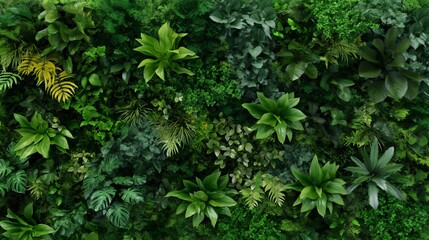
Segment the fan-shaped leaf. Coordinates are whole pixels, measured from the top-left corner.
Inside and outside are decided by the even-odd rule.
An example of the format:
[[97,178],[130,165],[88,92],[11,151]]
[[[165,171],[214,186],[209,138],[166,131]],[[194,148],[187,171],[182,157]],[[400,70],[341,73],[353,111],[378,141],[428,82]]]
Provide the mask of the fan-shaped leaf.
[[112,187],[107,187],[109,188],[104,188],[100,190],[95,191],[91,196],[90,200],[89,201],[89,207],[95,210],[96,211],[104,210],[105,209],[111,204],[112,200],[116,193],[116,190]]
[[117,227],[122,228],[126,228],[127,225],[129,221],[129,212],[125,205],[123,204],[115,203],[107,210],[106,215],[110,222]]
[[120,194],[121,198],[127,203],[136,204],[144,201],[144,198],[142,193],[136,189],[132,188],[127,188],[129,189],[123,189]]

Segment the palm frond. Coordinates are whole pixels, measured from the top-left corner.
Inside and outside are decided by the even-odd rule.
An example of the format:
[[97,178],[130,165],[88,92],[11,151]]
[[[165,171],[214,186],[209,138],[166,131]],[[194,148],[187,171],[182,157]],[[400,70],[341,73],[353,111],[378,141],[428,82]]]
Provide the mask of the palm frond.
[[8,72],[1,72],[0,75],[0,92],[3,92],[7,90],[5,89],[9,89],[12,88],[13,85],[18,83],[18,80],[22,80],[22,77],[19,75],[14,73]]
[[133,100],[129,104],[125,106],[120,108],[117,113],[120,113],[119,119],[129,126],[135,126],[142,125],[146,117],[148,110],[149,109],[145,108],[145,104],[137,100]]
[[162,144],[162,149],[166,152],[166,156],[168,157],[178,153],[179,152],[179,148],[191,142],[193,137],[194,137],[195,131],[194,127],[186,122],[184,123],[175,122],[166,120],[161,122],[155,123],[158,134],[158,140],[157,138],[158,143]]
[[75,91],[75,89],[79,87],[74,83],[70,81],[65,80],[73,77],[73,75],[66,72],[67,71],[62,71],[56,80],[54,80],[53,84],[48,88],[47,89],[53,98],[57,100],[59,102],[64,102],[66,101],[74,95]]

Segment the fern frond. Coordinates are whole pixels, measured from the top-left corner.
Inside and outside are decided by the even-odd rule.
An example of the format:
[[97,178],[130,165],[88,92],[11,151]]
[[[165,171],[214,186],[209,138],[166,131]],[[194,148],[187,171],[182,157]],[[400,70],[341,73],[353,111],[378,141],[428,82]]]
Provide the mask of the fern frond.
[[51,86],[47,88],[47,89],[53,98],[57,100],[59,102],[65,102],[74,95],[75,91],[75,89],[79,87],[74,83],[70,81],[65,81],[65,80],[73,77],[73,75],[66,72],[67,71],[62,71],[59,75],[57,79],[53,82]]
[[158,142],[163,145],[162,148],[166,153],[166,156],[169,157],[179,152],[179,148],[191,142],[194,135],[195,131],[193,126],[186,123],[182,125],[177,122],[166,121],[164,124],[159,124],[156,128],[159,134],[158,138]]
[[5,91],[9,88],[9,89],[12,88],[13,85],[18,83],[18,80],[22,80],[22,77],[19,75],[14,73],[8,72],[4,72],[0,73],[0,92],[4,92]]
[[41,59],[41,61],[35,64],[34,67],[34,74],[36,75],[37,79],[37,85],[40,86],[43,82],[45,86],[45,90],[49,89],[54,85],[56,76],[56,70],[60,69],[58,68],[57,68],[53,62],[49,61],[46,59]]
[[247,188],[240,190],[240,192],[243,196],[245,200],[245,203],[251,210],[257,207],[259,203],[260,202],[261,202],[264,196],[263,193],[262,189],[258,187],[256,187],[252,189],[251,188]]
[[269,174],[264,174],[263,176],[262,187],[264,187],[265,192],[268,192],[268,196],[271,201],[272,201],[280,207],[281,207],[285,199],[285,194],[282,192],[286,190],[284,183],[283,185],[278,178],[273,176]]
[[41,62],[42,61],[40,55],[38,54],[27,54],[23,56],[22,59],[21,63],[17,66],[18,73],[25,75],[29,75],[33,73],[35,68],[35,66],[36,64]]
[[132,100],[131,103],[126,106],[121,108],[118,112],[119,113],[120,113],[119,119],[128,125],[133,126],[137,126],[143,124],[144,120],[145,120],[148,109],[146,107],[145,109],[145,104],[140,102],[137,100]]

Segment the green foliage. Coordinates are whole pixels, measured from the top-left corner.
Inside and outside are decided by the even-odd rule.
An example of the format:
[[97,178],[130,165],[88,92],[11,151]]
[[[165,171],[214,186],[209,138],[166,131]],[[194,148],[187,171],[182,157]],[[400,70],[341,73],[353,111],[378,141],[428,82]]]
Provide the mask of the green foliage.
[[275,26],[276,14],[271,0],[260,0],[242,1],[238,0],[226,1],[216,1],[215,10],[210,16],[210,19],[219,24],[221,24],[220,28],[222,33],[220,36],[221,41],[226,41],[229,47],[226,56],[233,69],[235,69],[237,76],[240,81],[240,86],[242,89],[253,88],[257,88],[262,85],[267,85],[271,76],[270,66],[274,55],[272,50],[273,42],[271,35],[271,31]]
[[264,239],[268,239],[272,240],[284,238],[284,233],[280,230],[279,221],[270,217],[266,212],[259,211],[253,210],[248,210],[247,207],[240,204],[235,207],[232,211],[230,218],[220,222],[217,228],[217,234],[216,239],[227,240],[232,240],[237,239],[237,235],[238,236],[243,239],[255,240]]
[[386,180],[393,174],[399,171],[403,166],[399,164],[389,163],[393,156],[395,148],[391,147],[379,158],[378,145],[378,141],[375,139],[371,146],[371,151],[369,156],[365,151],[362,155],[364,160],[364,163],[358,159],[352,156],[351,159],[357,166],[349,167],[345,168],[357,176],[357,177],[347,189],[349,194],[362,184],[366,182],[368,183],[368,191],[369,203],[373,209],[377,209],[379,204],[378,197],[379,188],[385,191],[391,195],[403,201],[404,198],[401,192],[393,185]]
[[9,89],[13,87],[14,84],[18,84],[18,80],[22,81],[22,77],[20,75],[10,72],[1,72],[0,75],[0,92],[4,92],[5,91],[9,88]]
[[404,9],[404,5],[402,4],[402,0],[373,0],[369,1],[362,1],[358,2],[357,7],[358,10],[361,10],[363,16],[367,19],[371,19],[372,21],[376,21],[376,24],[380,22],[384,25],[391,27],[401,28],[405,28],[405,24],[407,16],[407,14]]
[[75,90],[78,86],[74,83],[67,80],[73,77],[69,72],[65,71],[55,65],[55,59],[50,59],[42,57],[38,54],[22,56],[22,62],[18,65],[17,69],[20,74],[27,75],[35,75],[37,82],[38,87],[43,83],[46,91],[50,93],[58,102],[65,102],[73,96],[75,92]]
[[337,0],[333,1],[319,0],[311,0],[311,5],[310,7],[315,19],[317,29],[322,32],[325,37],[330,38],[340,38],[340,39],[353,42],[355,38],[370,30],[378,28],[377,24],[374,23],[363,17],[361,11],[355,7],[359,0]]
[[217,170],[205,177],[203,181],[196,177],[196,183],[186,180],[182,181],[186,189],[172,191],[167,194],[166,197],[173,197],[178,198],[184,201],[178,207],[175,214],[180,214],[185,212],[185,218],[192,217],[194,227],[198,227],[204,219],[206,215],[209,218],[212,226],[215,227],[218,219],[218,214],[223,214],[231,216],[229,208],[235,206],[237,203],[230,197],[236,194],[236,191],[227,187],[229,179],[227,175],[220,176],[221,172]]
[[257,173],[252,180],[248,180],[245,184],[245,188],[241,189],[240,192],[242,194],[246,204],[249,208],[251,210],[257,207],[259,203],[265,198],[267,198],[265,193],[268,193],[268,199],[276,204],[280,207],[283,205],[285,198],[285,194],[282,192],[286,190],[285,185],[281,182],[279,178],[272,175],[268,173],[261,174],[261,172]]
[[36,222],[33,218],[33,203],[29,203],[25,208],[23,212],[25,220],[15,214],[9,209],[8,209],[6,217],[15,220],[15,221],[4,220],[0,221],[0,226],[7,231],[2,234],[9,239],[19,240],[23,240],[52,239],[48,236],[56,231],[46,224],[36,224]]
[[233,102],[237,102],[241,98],[242,92],[239,86],[239,82],[235,76],[233,70],[229,64],[225,62],[220,62],[219,64],[200,68],[195,71],[195,76],[185,81],[179,78],[175,84],[176,91],[180,93],[181,104],[189,111],[203,111],[208,108],[213,107],[217,107],[223,109],[230,107]]
[[292,173],[298,181],[294,183],[285,185],[287,189],[291,189],[300,192],[300,195],[295,202],[294,206],[302,204],[301,212],[309,212],[315,208],[317,208],[318,213],[323,217],[325,216],[327,207],[332,215],[333,203],[344,205],[341,195],[345,195],[347,193],[344,187],[345,183],[341,178],[334,178],[339,167],[335,164],[327,163],[322,167],[319,165],[317,156],[315,155],[311,163],[309,172],[308,174],[301,172],[294,167],[291,168]]
[[388,96],[396,99],[400,99],[404,97],[411,99],[415,98],[419,92],[419,87],[421,79],[418,73],[410,71],[405,68],[406,60],[404,54],[410,46],[410,40],[406,38],[398,39],[399,34],[399,30],[395,28],[390,28],[386,33],[383,40],[379,38],[375,38],[370,46],[363,46],[359,48],[358,53],[364,59],[359,66],[359,77],[373,79],[368,86],[368,92],[372,100],[377,103],[383,101]]
[[249,111],[252,116],[258,119],[258,121],[252,128],[253,130],[257,130],[256,139],[265,139],[275,132],[277,135],[278,142],[284,143],[287,135],[289,141],[291,141],[293,134],[291,129],[299,130],[303,130],[303,125],[299,122],[307,117],[299,109],[294,108],[299,102],[299,98],[294,98],[294,93],[287,93],[283,95],[277,101],[265,97],[263,93],[257,93],[260,104],[245,103],[242,106]]
[[360,215],[363,219],[364,223],[362,227],[368,228],[367,230],[365,238],[379,240],[402,239],[406,240],[417,239],[424,239],[423,234],[427,231],[428,217],[429,212],[426,205],[420,202],[412,202],[398,201],[397,199],[389,197],[382,197],[380,200],[380,208],[376,211],[369,209],[362,211]]
[[255,142],[251,136],[251,129],[238,123],[235,123],[231,117],[225,118],[221,113],[219,118],[213,120],[212,124],[207,126],[209,133],[207,133],[209,136],[206,143],[207,148],[207,153],[216,155],[216,159],[214,163],[222,169],[226,168],[227,169],[233,168],[232,178],[231,183],[239,187],[243,184],[246,178],[252,179],[253,173],[270,166],[275,166],[277,162],[282,160],[285,152],[281,150],[278,150],[276,146],[270,142]]
[[22,159],[26,158],[31,155],[37,152],[41,154],[45,158],[49,158],[50,145],[55,145],[59,151],[65,152],[69,147],[66,137],[73,138],[72,134],[66,128],[62,127],[51,128],[37,111],[33,116],[30,123],[24,116],[18,114],[14,114],[15,119],[19,123],[21,128],[16,130],[22,137],[16,145],[15,144],[14,150],[19,157]]
[[161,150],[156,143],[156,139],[155,130],[145,123],[144,125],[138,127],[122,128],[120,137],[110,140],[101,150],[102,159],[96,165],[92,165],[83,183],[85,197],[88,201],[88,207],[98,212],[102,212],[115,227],[126,228],[129,224],[129,220],[132,207],[137,204],[144,202],[143,191],[146,180],[150,178],[156,171],[161,172],[161,161],[163,157]]
[[194,52],[184,47],[179,47],[180,40],[188,33],[176,33],[169,25],[169,23],[165,23],[158,31],[159,40],[156,39],[145,34],[141,34],[141,39],[136,39],[142,46],[136,48],[133,50],[140,52],[145,55],[156,59],[148,58],[141,62],[138,67],[144,67],[144,78],[147,82],[151,80],[155,74],[163,80],[165,80],[165,70],[169,69],[179,74],[183,74],[194,75],[194,73],[187,69],[179,66],[176,61],[178,61],[198,58]]
[[41,4],[44,10],[39,14],[38,19],[43,21],[46,27],[38,32],[34,38],[38,41],[45,39],[48,41],[50,46],[44,49],[42,56],[48,55],[50,53],[56,51],[61,52],[67,48],[67,51],[70,56],[75,55],[81,48],[84,44],[81,44],[82,40],[89,44],[90,38],[87,32],[88,29],[96,27],[92,18],[92,12],[88,7],[86,2],[71,2],[62,4],[56,3],[53,1],[47,0],[43,0]]
[[288,81],[294,81],[300,79],[304,74],[308,77],[312,79],[316,79],[318,75],[318,70],[314,64],[319,62],[319,57],[309,48],[301,44],[294,40],[293,40],[288,44],[287,48],[282,48],[276,55],[283,58],[282,64],[287,66],[283,69],[287,72],[286,76]]
[[53,224],[53,228],[56,229],[56,235],[64,236],[70,239],[74,236],[78,237],[82,230],[82,228],[85,223],[85,215],[87,212],[87,208],[86,210],[83,204],[79,204],[75,206],[70,210],[67,210],[55,208],[50,208],[49,210],[50,218]]

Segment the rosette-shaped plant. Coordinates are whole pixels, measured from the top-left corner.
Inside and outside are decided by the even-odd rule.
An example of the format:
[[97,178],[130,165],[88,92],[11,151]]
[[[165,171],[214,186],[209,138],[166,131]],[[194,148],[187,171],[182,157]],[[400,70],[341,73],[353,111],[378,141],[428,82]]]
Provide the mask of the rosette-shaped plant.
[[159,40],[142,33],[141,38],[136,40],[142,45],[134,49],[134,50],[153,58],[148,58],[144,60],[139,64],[138,68],[144,67],[144,78],[146,82],[150,81],[156,73],[162,80],[165,80],[165,69],[170,69],[179,74],[183,74],[194,75],[194,73],[189,70],[178,65],[177,61],[198,58],[198,56],[192,51],[184,47],[179,47],[179,43],[182,38],[188,34],[186,33],[177,33],[170,27],[168,23],[166,23],[158,30]]
[[251,115],[259,120],[257,122],[252,128],[253,130],[257,130],[256,137],[258,139],[264,139],[271,136],[275,131],[278,139],[281,143],[285,143],[286,135],[291,142],[293,134],[292,129],[299,130],[303,130],[303,127],[300,121],[304,119],[307,116],[298,109],[294,108],[299,102],[299,98],[294,98],[294,93],[287,93],[283,95],[276,101],[272,99],[265,97],[263,93],[259,92],[257,94],[260,104],[248,103],[241,104],[243,107],[248,110]]
[[185,189],[173,191],[169,192],[165,197],[175,197],[184,201],[178,207],[175,214],[180,214],[185,212],[185,218],[193,216],[193,226],[197,228],[204,219],[206,215],[209,218],[213,227],[215,226],[218,219],[218,213],[219,213],[231,216],[231,213],[228,207],[236,206],[237,202],[230,197],[238,193],[235,189],[226,188],[229,180],[228,175],[220,176],[220,171],[216,170],[202,181],[196,176],[196,183],[184,179],[183,182]]
[[327,207],[332,215],[333,203],[344,205],[341,195],[345,195],[347,193],[344,187],[345,183],[342,179],[335,178],[336,172],[338,170],[339,166],[335,164],[327,163],[322,167],[319,165],[317,156],[315,154],[310,166],[309,175],[300,171],[295,167],[291,167],[292,175],[299,181],[294,183],[286,185],[286,189],[290,189],[301,192],[299,196],[293,205],[294,206],[301,204],[301,212],[309,212],[316,207],[319,214],[324,217],[326,213]]

